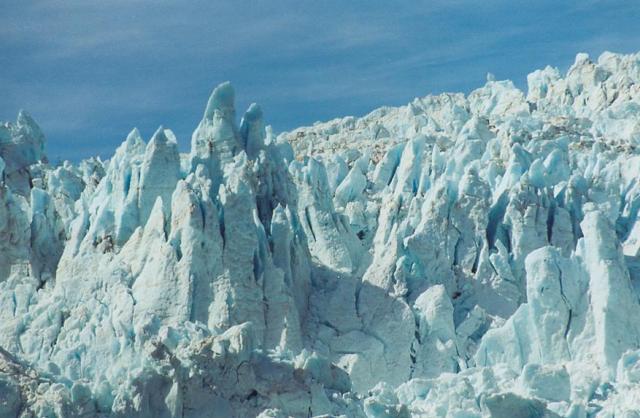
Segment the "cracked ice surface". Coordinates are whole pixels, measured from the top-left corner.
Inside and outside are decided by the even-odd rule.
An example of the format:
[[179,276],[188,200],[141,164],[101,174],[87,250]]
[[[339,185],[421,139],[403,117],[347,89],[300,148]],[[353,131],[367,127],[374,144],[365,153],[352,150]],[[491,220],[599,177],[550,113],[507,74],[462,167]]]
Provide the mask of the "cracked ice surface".
[[333,416],[358,417],[640,417],[640,55],[604,54],[595,63],[582,53],[565,75],[550,67],[529,74],[526,94],[507,81],[492,80],[471,93],[422,97],[400,108],[381,108],[361,118],[346,117],[275,136],[255,103],[237,122],[232,85],[224,82],[213,91],[186,155],[179,153],[175,134],[161,126],[147,143],[134,128],[108,161],[94,159],[52,167],[46,160],[44,135],[33,119],[22,111],[16,122],[0,125],[0,417],[280,417]]

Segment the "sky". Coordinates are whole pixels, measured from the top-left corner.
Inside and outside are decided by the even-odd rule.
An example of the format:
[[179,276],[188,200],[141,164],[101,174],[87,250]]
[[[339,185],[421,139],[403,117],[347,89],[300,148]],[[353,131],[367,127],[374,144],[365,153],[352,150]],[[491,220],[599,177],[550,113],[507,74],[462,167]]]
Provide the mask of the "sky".
[[50,161],[77,160],[95,155],[108,159],[132,128],[137,126],[147,140],[160,125],[174,130],[182,150],[188,149],[192,132],[202,116],[209,94],[216,85],[229,79],[235,87],[238,118],[252,101],[261,104],[267,122],[278,132],[324,120],[350,115],[361,116],[382,105],[401,106],[416,97],[452,91],[469,92],[483,85],[489,71],[499,79],[510,79],[526,90],[526,74],[550,64],[565,72],[579,52],[588,52],[594,60],[604,51],[628,53],[640,50],[640,1],[631,0],[594,1],[590,0],[547,1],[491,0],[480,1],[436,0],[430,1],[322,0],[223,1],[69,0],[59,1],[3,0],[0,6],[0,120],[13,121],[21,108],[33,115],[47,136],[47,150]]

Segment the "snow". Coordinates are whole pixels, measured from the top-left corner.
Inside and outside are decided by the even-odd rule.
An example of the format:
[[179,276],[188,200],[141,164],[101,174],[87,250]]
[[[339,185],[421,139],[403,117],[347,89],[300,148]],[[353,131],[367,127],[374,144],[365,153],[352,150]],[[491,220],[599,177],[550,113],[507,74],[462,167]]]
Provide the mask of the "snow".
[[404,107],[380,108],[361,118],[347,117],[275,135],[258,104],[252,104],[237,122],[233,87],[227,81],[214,89],[186,154],[180,154],[175,134],[161,126],[146,143],[135,128],[107,162],[96,159],[53,166],[47,162],[43,130],[24,112],[0,130],[0,416],[191,417],[217,416],[472,417],[633,417],[640,411],[640,102],[640,55],[603,54],[595,62],[582,53],[565,75],[551,66],[528,75],[528,92],[488,75],[486,84],[468,95],[448,93],[416,99]]

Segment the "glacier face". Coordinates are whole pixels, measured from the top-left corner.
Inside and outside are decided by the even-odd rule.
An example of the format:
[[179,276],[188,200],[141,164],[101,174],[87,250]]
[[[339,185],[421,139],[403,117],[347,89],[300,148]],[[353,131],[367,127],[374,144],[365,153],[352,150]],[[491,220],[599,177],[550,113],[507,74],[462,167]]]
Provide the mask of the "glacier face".
[[261,107],[252,104],[237,125],[232,86],[226,82],[214,89],[186,154],[180,153],[174,133],[161,126],[146,144],[135,128],[107,162],[97,158],[53,167],[46,162],[43,132],[25,112],[0,130],[0,417],[274,417],[293,416],[400,417],[640,417],[640,55],[604,54],[595,63],[582,53],[565,75],[549,67],[529,75],[526,95],[510,82],[492,79],[470,94],[444,94],[417,99],[402,108],[381,108],[362,118],[347,117],[277,135],[264,122]]

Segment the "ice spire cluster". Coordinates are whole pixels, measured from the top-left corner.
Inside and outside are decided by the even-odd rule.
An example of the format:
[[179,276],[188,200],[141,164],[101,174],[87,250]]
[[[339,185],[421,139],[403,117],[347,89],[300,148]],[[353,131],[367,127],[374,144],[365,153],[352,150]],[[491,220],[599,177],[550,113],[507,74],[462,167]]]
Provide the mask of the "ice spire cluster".
[[0,417],[308,417],[312,416],[485,418],[532,417],[636,417],[640,406],[640,55],[603,54],[595,63],[581,53],[565,75],[550,67],[528,75],[528,92],[490,76],[484,86],[470,93],[427,96],[400,108],[381,108],[361,118],[347,117],[276,135],[265,125],[262,109],[254,103],[237,122],[232,85],[224,82],[213,91],[187,153],[180,153],[175,134],[161,126],[147,143],[134,128],[108,161],[93,159],[53,167],[46,161],[43,132],[25,112],[0,128]]

